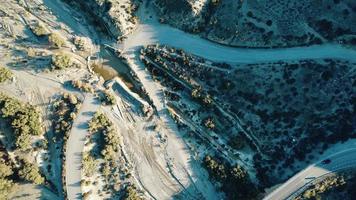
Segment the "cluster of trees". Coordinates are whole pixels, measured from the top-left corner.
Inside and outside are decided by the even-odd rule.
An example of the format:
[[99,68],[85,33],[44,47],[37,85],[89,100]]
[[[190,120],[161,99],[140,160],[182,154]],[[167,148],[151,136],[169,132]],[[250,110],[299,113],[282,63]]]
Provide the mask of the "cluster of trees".
[[321,199],[321,195],[326,192],[334,188],[336,188],[346,184],[346,183],[343,177],[341,176],[332,176],[326,178],[320,182],[314,185],[313,185],[308,189],[301,195],[296,198],[296,200],[313,199]]
[[238,199],[243,200],[250,200],[257,199],[258,191],[254,185],[251,181],[247,172],[242,167],[238,165],[234,166],[230,166],[229,164],[221,162],[221,161],[208,155],[204,158],[203,164],[207,170],[210,178],[220,183],[221,183],[221,189],[226,195],[227,199],[232,200]]
[[[20,163],[20,167],[18,168],[10,162],[9,163],[9,158],[5,151],[0,151],[0,199],[6,199],[8,198],[8,194],[10,194],[15,184],[14,179],[18,175],[22,180],[34,183],[35,184],[43,184],[45,180],[41,174],[39,169],[37,165],[29,162],[25,160],[21,160]],[[1,149],[3,149],[2,145],[0,143]]]
[[4,67],[0,66],[0,83],[2,83],[12,78],[13,77],[13,73],[8,69]]
[[52,47],[56,48],[60,48],[65,45],[65,39],[58,34],[52,32],[51,34],[41,23],[37,23],[35,24],[30,26],[30,30],[38,37],[44,37],[48,36],[48,41]]
[[43,135],[44,131],[42,125],[42,117],[40,113],[37,108],[31,105],[22,103],[15,99],[7,96],[3,94],[0,94],[0,111],[1,117],[7,120],[11,126],[15,136],[16,141],[15,143],[17,148],[24,151],[30,149],[32,144],[31,140],[31,136],[37,135]]
[[213,100],[211,96],[205,92],[203,91],[201,87],[197,87],[193,89],[192,88],[191,95],[192,97],[200,102],[204,105],[206,106],[210,106],[213,102]]
[[27,161],[23,161],[22,166],[20,169],[18,174],[20,178],[24,179],[23,180],[31,182],[37,184],[43,184],[45,180],[42,176],[38,167],[38,166],[32,163],[30,163]]
[[81,104],[75,95],[66,93],[59,99],[53,104],[54,110],[54,119],[53,124],[55,131],[55,132],[58,137],[59,138],[63,138],[63,135],[67,135],[65,134],[70,131],[72,125],[72,121],[76,118],[76,114],[78,111]]
[[52,68],[57,70],[61,70],[67,68],[72,67],[73,65],[72,61],[69,55],[65,53],[61,52],[52,56],[51,65],[52,63]]
[[73,80],[72,83],[73,87],[80,89],[82,91],[90,93],[94,93],[94,89],[90,83],[82,81],[83,80]]
[[92,120],[90,121],[89,125],[89,129],[90,133],[95,134],[102,134],[104,137],[104,143],[105,143],[102,150],[101,149],[101,154],[105,160],[105,161],[110,162],[114,160],[118,153],[120,144],[120,138],[112,122],[102,113],[96,113]]
[[[118,174],[114,173],[119,170],[117,162],[117,159],[119,155],[120,139],[119,135],[115,129],[113,124],[107,116],[102,113],[98,112],[94,116],[89,123],[90,140],[94,143],[94,148],[92,148],[90,152],[85,153],[83,157],[83,168],[84,174],[88,177],[92,176],[97,171],[98,167],[100,171],[105,178],[107,184],[104,189],[113,189],[116,191],[120,191],[120,183]],[[85,195],[88,199],[90,193]],[[103,159],[103,163],[101,160],[98,159]]]

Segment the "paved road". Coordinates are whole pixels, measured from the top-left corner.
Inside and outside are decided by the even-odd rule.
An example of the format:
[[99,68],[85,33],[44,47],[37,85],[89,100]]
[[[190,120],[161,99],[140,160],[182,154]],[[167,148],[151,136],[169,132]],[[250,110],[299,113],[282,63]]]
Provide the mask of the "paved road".
[[130,34],[126,40],[119,46],[123,51],[129,51],[137,48],[143,45],[156,44],[162,44],[171,46],[176,48],[180,48],[187,52],[212,60],[217,61],[235,63],[254,63],[284,60],[282,61],[291,60],[309,59],[330,58],[344,59],[356,62],[356,50],[354,49],[344,47],[338,44],[326,44],[301,47],[274,49],[256,49],[236,48],[220,45],[201,38],[199,36],[190,34],[169,26],[158,23],[155,17],[150,18],[147,16],[154,16],[152,13],[148,15],[149,10],[145,10],[145,8],[141,8],[142,10],[139,14],[141,23],[134,33]]
[[100,106],[100,103],[95,99],[93,95],[88,94],[85,99],[78,115],[74,122],[73,126],[68,138],[66,146],[66,159],[65,163],[66,175],[66,182],[67,196],[69,200],[81,199],[81,187],[80,183],[81,179],[81,171],[82,155],[84,147],[85,138],[88,133],[88,123],[91,119]]
[[329,173],[353,167],[356,167],[356,148],[351,149],[345,150],[334,154],[328,157],[332,162],[328,164],[322,164],[321,161],[312,165],[300,172],[294,176],[281,186],[264,198],[264,200],[282,200],[287,199],[301,188],[302,188],[312,181],[314,176],[316,178],[325,175]]

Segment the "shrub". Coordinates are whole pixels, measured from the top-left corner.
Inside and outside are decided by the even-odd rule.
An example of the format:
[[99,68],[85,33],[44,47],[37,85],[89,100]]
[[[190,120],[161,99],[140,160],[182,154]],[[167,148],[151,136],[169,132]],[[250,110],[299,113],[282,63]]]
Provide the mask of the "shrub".
[[89,49],[88,45],[89,45],[86,38],[77,36],[73,39],[75,40],[73,41],[76,47],[80,50],[84,51]]
[[51,33],[48,38],[48,40],[51,45],[56,48],[60,48],[65,44],[65,40],[59,35],[55,33]]
[[114,105],[116,104],[116,100],[114,95],[108,91],[105,91],[102,98],[101,99],[102,103],[105,105]]
[[85,82],[80,80],[76,80],[72,81],[73,88],[74,87],[80,89],[80,90],[85,92],[94,93],[94,90],[90,83]]
[[37,36],[40,37],[45,36],[49,33],[48,32],[41,24],[37,24],[33,27],[31,27],[31,31]]
[[97,163],[96,161],[90,154],[86,153],[83,156],[82,166],[84,174],[84,175],[89,177],[93,175],[95,172],[97,167]]
[[52,68],[60,70],[71,67],[72,66],[72,62],[70,56],[68,54],[62,53],[57,53],[59,54],[52,55]]
[[208,118],[204,120],[204,123],[205,127],[211,130],[213,130],[215,128],[215,124],[213,119],[212,118]]
[[4,159],[1,159],[0,166],[0,178],[4,178],[9,176],[13,174],[13,173],[12,169],[10,165],[6,164],[5,163],[3,160]]
[[0,66],[0,83],[2,83],[12,78],[13,77],[13,73],[8,69],[4,67]]

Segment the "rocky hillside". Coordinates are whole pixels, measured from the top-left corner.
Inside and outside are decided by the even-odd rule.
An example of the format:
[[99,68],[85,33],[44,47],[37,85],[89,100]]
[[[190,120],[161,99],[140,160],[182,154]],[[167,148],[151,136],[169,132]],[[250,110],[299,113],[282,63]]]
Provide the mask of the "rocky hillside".
[[134,15],[134,12],[138,9],[138,4],[133,1],[135,0],[75,0],[77,1],[71,0],[67,0],[69,3],[79,5],[82,9],[90,14],[96,23],[98,23],[105,30],[111,35],[118,38],[127,34],[131,32],[135,27],[137,23],[137,19]]
[[167,23],[190,32],[199,33],[204,37],[210,40],[228,45],[254,47],[271,47],[296,46],[321,43],[334,41],[352,44],[356,45],[356,1],[352,0],[318,0],[314,1],[300,0],[285,1],[281,0],[242,0],[238,1],[234,0],[155,0],[158,14],[161,18],[161,22]]

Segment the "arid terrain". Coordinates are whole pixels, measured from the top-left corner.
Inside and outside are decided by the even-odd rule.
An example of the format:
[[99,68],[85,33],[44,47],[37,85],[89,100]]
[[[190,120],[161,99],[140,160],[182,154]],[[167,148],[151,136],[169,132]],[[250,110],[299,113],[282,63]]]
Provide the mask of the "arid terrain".
[[340,195],[344,199],[352,199],[353,194],[356,140],[355,90],[356,78],[356,3],[350,0],[288,1],[179,0],[175,1],[160,0],[0,0],[0,199],[111,199],[130,200],[205,199],[209,200],[302,199],[330,199]]

